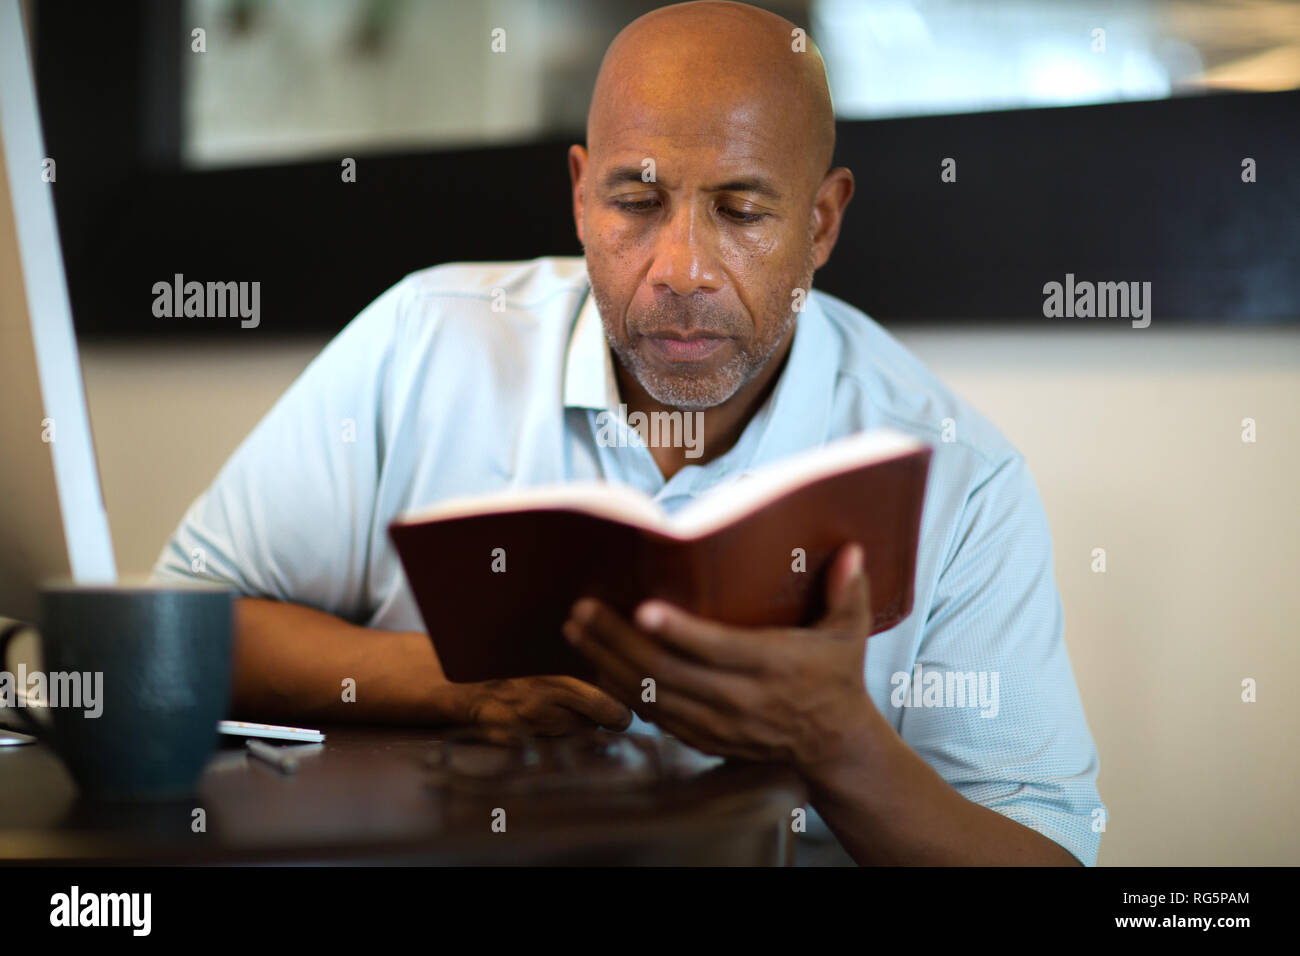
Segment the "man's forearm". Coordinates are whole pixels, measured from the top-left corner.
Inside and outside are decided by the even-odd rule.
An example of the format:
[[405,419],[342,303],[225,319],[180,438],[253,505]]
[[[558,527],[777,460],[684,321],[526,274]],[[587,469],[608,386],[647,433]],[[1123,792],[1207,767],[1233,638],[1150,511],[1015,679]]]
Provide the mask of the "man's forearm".
[[[255,598],[239,598],[236,603],[235,638],[232,681],[232,717],[251,720],[382,722],[437,724],[463,721],[462,692],[446,680],[429,638],[420,632],[384,631],[356,626],[326,613],[302,605]],[[344,701],[344,679],[355,680],[355,702]]]
[[1041,834],[993,810],[965,799],[899,737],[881,714],[873,708],[854,722],[860,731],[847,735],[835,755],[815,765],[800,768],[811,790],[811,802],[851,856],[860,864],[957,865],[1079,865],[1079,861],[1060,845]]

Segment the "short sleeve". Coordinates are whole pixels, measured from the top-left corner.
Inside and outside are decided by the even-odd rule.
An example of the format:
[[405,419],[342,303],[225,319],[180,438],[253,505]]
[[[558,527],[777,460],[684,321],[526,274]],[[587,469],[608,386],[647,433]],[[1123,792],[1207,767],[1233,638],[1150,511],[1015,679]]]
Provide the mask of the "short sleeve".
[[989,469],[967,498],[958,530],[941,573],[909,682],[896,681],[890,703],[907,702],[900,723],[900,735],[961,794],[1051,838],[1088,866],[1095,864],[1105,812],[1096,787],[1098,760],[1064,642],[1062,606],[1055,581],[1049,528],[1038,490],[1021,455],[1016,455]]
[[301,603],[356,622],[366,618],[366,580],[376,495],[384,454],[384,431],[390,368],[400,321],[404,284],[398,283],[354,318],[305,369],[230,457],[210,486],[192,503],[152,569],[154,580],[206,580],[226,583],[244,595]]

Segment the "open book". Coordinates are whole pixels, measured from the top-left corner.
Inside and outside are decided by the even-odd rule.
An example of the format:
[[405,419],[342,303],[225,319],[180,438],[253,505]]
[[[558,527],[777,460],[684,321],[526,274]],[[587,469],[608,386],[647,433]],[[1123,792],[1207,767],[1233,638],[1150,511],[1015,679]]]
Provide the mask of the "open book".
[[923,443],[887,428],[846,437],[778,462],[714,488],[671,517],[641,491],[617,484],[579,483],[523,488],[453,500],[400,516],[388,529],[446,676],[457,683],[552,673],[594,679],[592,665],[565,641],[560,630],[574,602],[585,596],[597,597],[628,617],[642,600],[659,597],[709,619],[742,626],[809,625],[824,611],[825,573],[838,548],[853,541],[863,544],[871,587],[875,633],[894,626],[911,612],[919,528],[931,450]]

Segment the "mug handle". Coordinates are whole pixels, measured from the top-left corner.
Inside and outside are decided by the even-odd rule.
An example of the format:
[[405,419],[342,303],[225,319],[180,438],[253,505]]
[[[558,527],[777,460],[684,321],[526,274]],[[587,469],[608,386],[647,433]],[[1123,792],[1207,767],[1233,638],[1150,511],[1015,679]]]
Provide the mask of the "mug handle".
[[[12,705],[3,707],[3,711],[13,711],[18,717],[18,723],[22,725],[22,732],[43,740],[48,740],[50,733],[49,728],[27,713],[27,708],[18,705],[16,698]],[[0,670],[7,670],[7,652],[11,640],[23,631],[31,627],[31,623],[20,621],[12,621],[0,628]]]

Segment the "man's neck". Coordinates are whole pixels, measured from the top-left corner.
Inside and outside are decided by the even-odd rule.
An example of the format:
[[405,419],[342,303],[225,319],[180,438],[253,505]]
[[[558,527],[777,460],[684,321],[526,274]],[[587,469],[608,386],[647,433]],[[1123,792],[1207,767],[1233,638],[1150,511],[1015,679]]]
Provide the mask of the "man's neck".
[[680,411],[655,400],[615,358],[615,366],[620,395],[630,415],[640,411],[648,422],[655,422],[654,413],[662,415],[676,413],[683,418],[691,417],[700,425],[688,432],[683,427],[683,433],[691,435],[694,443],[689,447],[683,443],[655,442],[653,425],[648,449],[666,482],[688,464],[703,465],[723,455],[734,446],[753,416],[768,398],[779,379],[791,347],[794,331],[794,326],[759,375],[739,390],[727,401],[699,413]]

